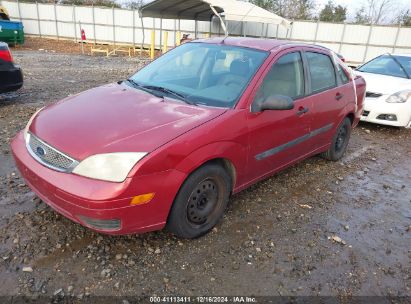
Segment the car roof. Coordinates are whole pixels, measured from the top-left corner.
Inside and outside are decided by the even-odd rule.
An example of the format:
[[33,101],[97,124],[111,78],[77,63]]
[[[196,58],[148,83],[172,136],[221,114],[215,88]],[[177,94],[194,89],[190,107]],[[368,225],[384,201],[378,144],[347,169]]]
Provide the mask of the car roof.
[[195,40],[192,42],[227,45],[233,46],[250,48],[265,51],[269,51],[282,46],[304,46],[317,47],[324,50],[324,48],[320,46],[309,44],[305,44],[292,42],[287,40],[267,39],[260,38],[238,37],[217,37],[213,38]]

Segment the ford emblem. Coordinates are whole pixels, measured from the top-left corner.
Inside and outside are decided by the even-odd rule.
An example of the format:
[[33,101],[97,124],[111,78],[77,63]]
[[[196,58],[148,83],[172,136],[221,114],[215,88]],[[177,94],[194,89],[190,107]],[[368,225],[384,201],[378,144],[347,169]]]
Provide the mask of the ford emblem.
[[46,152],[42,147],[37,147],[36,150],[37,154],[42,157],[45,156]]

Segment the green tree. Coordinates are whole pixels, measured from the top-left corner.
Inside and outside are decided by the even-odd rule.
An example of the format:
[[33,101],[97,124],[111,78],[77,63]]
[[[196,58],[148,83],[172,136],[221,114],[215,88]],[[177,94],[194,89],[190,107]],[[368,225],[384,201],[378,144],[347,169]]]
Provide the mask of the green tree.
[[361,9],[356,12],[355,22],[361,24],[384,24],[396,22],[399,19],[391,17],[394,15],[398,16],[401,10],[401,6],[399,0],[362,0],[363,5]]
[[250,2],[256,5],[273,12],[285,18],[296,20],[312,19],[312,12],[315,6],[315,0],[250,0]]
[[369,24],[370,22],[370,18],[368,14],[366,14],[365,9],[366,8],[362,7],[356,12],[355,19],[355,23],[358,24]]
[[48,4],[52,4],[57,3],[53,0],[19,0],[19,2],[26,3],[34,3],[38,2],[36,3]]
[[319,17],[320,21],[331,22],[333,21],[334,15],[334,3],[331,1],[329,1],[321,11]]
[[344,7],[340,5],[339,4],[336,8],[335,6],[334,14],[335,18],[334,19],[335,22],[344,22],[347,18],[347,7]]
[[250,2],[260,7],[270,11],[273,10],[273,6],[274,2],[273,0],[251,0]]
[[411,27],[411,10],[407,9],[407,10],[401,13],[400,14],[398,22],[403,26],[407,26]]
[[346,20],[347,16],[347,8],[340,5],[335,5],[333,1],[330,0],[326,5],[321,11],[319,17],[320,21],[331,22],[343,22]]
[[315,3],[311,0],[294,0],[291,4],[293,8],[293,3],[297,9],[295,10],[293,15],[290,15],[290,18],[297,20],[307,20],[312,19],[312,10],[314,9]]
[[144,5],[144,0],[131,0],[131,1],[124,3],[123,6],[124,7],[129,9],[138,10]]
[[64,4],[68,4],[81,5],[90,6],[92,5],[97,6],[114,7],[119,8],[121,7],[118,3],[113,0],[60,0],[59,3]]
[[30,3],[34,3],[36,2],[46,4],[64,4],[82,6],[92,6],[92,5],[96,6],[111,7],[120,8],[120,5],[114,0],[18,0],[21,2]]

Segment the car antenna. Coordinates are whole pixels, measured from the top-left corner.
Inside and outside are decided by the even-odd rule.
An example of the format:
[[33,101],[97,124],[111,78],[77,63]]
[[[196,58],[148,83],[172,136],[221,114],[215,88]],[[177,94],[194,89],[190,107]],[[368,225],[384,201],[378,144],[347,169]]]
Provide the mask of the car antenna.
[[215,16],[219,18],[221,25],[225,33],[225,36],[221,43],[224,44],[226,39],[229,35],[227,27],[227,25],[224,21],[220,13],[218,13],[214,6],[211,4],[210,3],[210,7]]

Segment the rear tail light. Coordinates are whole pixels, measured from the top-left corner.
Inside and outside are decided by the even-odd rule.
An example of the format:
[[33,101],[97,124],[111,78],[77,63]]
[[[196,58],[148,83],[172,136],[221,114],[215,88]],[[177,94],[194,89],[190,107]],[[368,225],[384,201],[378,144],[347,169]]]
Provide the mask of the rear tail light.
[[12,62],[13,60],[12,56],[8,48],[2,48],[4,49],[0,49],[0,59],[1,59],[7,62]]

